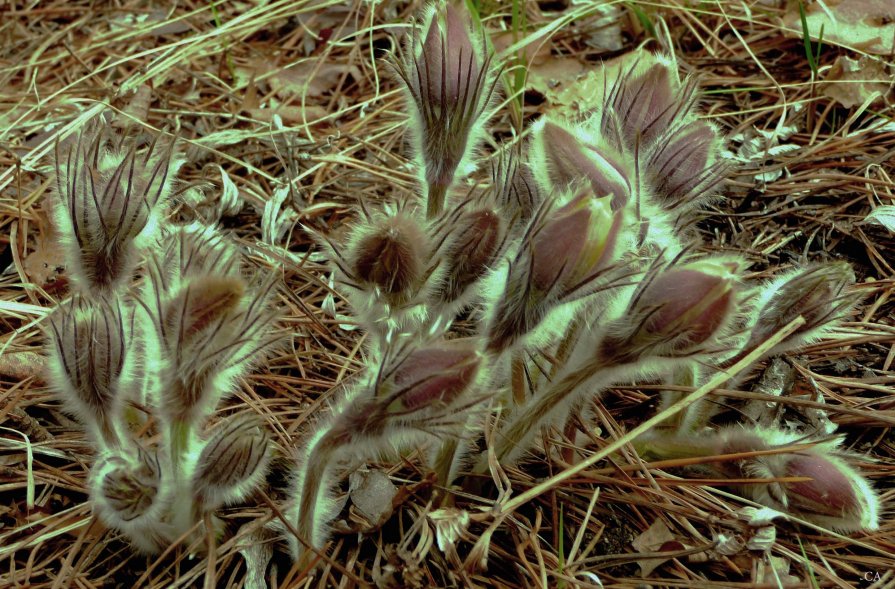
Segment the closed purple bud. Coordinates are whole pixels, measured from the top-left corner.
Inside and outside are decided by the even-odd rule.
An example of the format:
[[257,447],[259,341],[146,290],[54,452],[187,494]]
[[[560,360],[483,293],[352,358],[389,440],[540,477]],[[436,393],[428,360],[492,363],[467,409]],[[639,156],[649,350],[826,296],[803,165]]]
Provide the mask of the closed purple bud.
[[854,304],[857,296],[846,293],[847,288],[854,283],[854,272],[847,262],[833,262],[813,265],[772,282],[767,288],[760,304],[747,348],[759,344],[801,315],[806,323],[797,329],[782,346],[789,348],[800,345],[820,333],[842,317]]
[[266,431],[261,427],[260,420],[254,415],[242,414],[227,420],[217,428],[203,448],[198,461],[194,478],[194,487],[205,505],[206,509],[212,509],[223,504],[242,500],[251,492],[264,476],[270,457],[270,439]]
[[537,140],[541,142],[549,176],[552,184],[561,189],[578,185],[583,181],[589,183],[596,197],[612,196],[612,210],[618,210],[629,200],[631,191],[628,179],[630,173],[621,155],[607,145],[598,146],[585,143],[564,127],[556,123],[547,121],[535,131]]
[[350,268],[359,281],[376,287],[388,297],[402,299],[410,295],[419,285],[424,276],[426,262],[429,254],[428,239],[415,220],[407,216],[400,215],[384,218],[369,232],[362,235],[349,249]]
[[475,378],[481,363],[481,356],[472,344],[459,343],[455,340],[438,347],[425,348],[412,352],[401,364],[394,374],[391,381],[399,393],[393,393],[404,410],[413,411],[430,407],[436,404],[443,405],[450,404],[471,385]]
[[112,131],[102,122],[96,121],[79,133],[75,142],[57,145],[55,157],[57,203],[55,210],[56,223],[60,230],[66,256],[67,268],[76,285],[87,292],[103,292],[119,288],[130,280],[135,266],[139,247],[148,236],[158,230],[159,209],[170,196],[177,171],[182,162],[173,156],[173,149],[159,150],[154,143],[140,150],[134,140],[117,140]]
[[642,345],[652,348],[654,353],[685,353],[711,340],[730,320],[735,310],[735,284],[737,280],[738,263],[705,261],[666,270],[653,279],[635,298],[631,314],[640,322],[631,340],[636,345]]
[[441,293],[442,299],[447,302],[457,300],[476,281],[484,275],[495,261],[502,241],[503,221],[495,211],[488,209],[467,212],[457,220],[456,225],[460,227],[445,255],[444,263],[447,269],[445,283]]
[[612,255],[620,228],[621,214],[612,213],[608,198],[594,198],[590,192],[585,192],[547,216],[542,227],[535,230],[531,242],[531,285],[543,293],[572,290],[585,282],[607,264]]
[[453,103],[461,99],[463,94],[469,92],[468,86],[478,77],[482,66],[470,39],[471,31],[467,13],[450,2],[446,2],[442,10],[433,12],[422,48],[422,57],[425,68],[425,81],[429,95],[443,101]]
[[659,202],[668,209],[699,204],[723,179],[725,168],[714,162],[714,153],[718,143],[718,135],[714,128],[706,122],[695,121],[669,134],[666,141],[660,142],[649,156],[644,170],[650,180],[655,194]]

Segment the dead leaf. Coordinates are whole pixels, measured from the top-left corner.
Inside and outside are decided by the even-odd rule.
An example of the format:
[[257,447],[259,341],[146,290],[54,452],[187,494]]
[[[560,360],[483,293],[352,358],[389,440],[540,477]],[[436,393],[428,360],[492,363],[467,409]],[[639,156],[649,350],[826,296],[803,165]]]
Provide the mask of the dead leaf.
[[55,229],[45,213],[41,211],[37,213],[36,224],[36,234],[34,248],[26,257],[23,263],[24,271],[29,280],[48,291],[60,290],[67,282],[63,274],[65,266],[63,249],[58,243]]
[[22,352],[6,352],[0,355],[0,375],[13,378],[17,380],[23,380],[29,378],[41,378],[44,373],[46,365],[46,358],[38,353],[24,351]]
[[356,80],[362,79],[360,71],[356,66],[347,64],[321,63],[315,59],[308,59],[279,71],[267,80],[271,87],[281,99],[288,100],[303,96],[310,97],[321,97],[333,90],[338,86],[345,75],[349,75]]
[[891,232],[895,233],[895,205],[886,205],[877,207],[869,214],[864,218],[863,223],[873,223],[881,225]]
[[873,104],[885,102],[891,95],[893,80],[892,76],[888,74],[884,65],[878,60],[863,55],[858,61],[845,55],[838,57],[828,72],[821,87],[821,92],[826,96],[839,102],[842,106],[849,108],[862,105],[866,102]]
[[[895,4],[890,0],[827,0],[823,2],[804,3],[808,32],[811,39],[817,43],[820,39],[820,31],[823,26],[823,42],[842,46],[880,55],[891,55],[895,46]],[[789,38],[803,38],[803,32],[798,1],[792,0],[789,4],[782,23],[786,26],[785,33]]]
[[253,108],[248,111],[253,118],[266,123],[270,123],[276,115],[291,126],[297,125],[302,126],[320,121],[327,117],[331,113],[321,106],[313,105],[307,105],[303,107],[299,105],[283,105],[267,108]]
[[[674,535],[662,519],[657,519],[649,528],[638,536],[631,544],[637,551],[642,553],[657,552],[661,551],[669,542],[675,542],[678,546],[674,549],[680,549],[685,546],[676,540]],[[669,558],[649,558],[641,559],[636,561],[640,568],[641,577],[646,577],[662,564],[671,559]]]
[[397,489],[385,472],[378,470],[359,470],[352,473],[349,477],[349,495],[355,509],[370,525],[370,529],[374,529],[382,525],[391,517],[393,510],[393,501],[397,493]]
[[791,564],[789,560],[783,557],[770,555],[766,558],[759,561],[753,581],[755,584],[775,586],[778,587],[801,584],[801,579],[789,573]]

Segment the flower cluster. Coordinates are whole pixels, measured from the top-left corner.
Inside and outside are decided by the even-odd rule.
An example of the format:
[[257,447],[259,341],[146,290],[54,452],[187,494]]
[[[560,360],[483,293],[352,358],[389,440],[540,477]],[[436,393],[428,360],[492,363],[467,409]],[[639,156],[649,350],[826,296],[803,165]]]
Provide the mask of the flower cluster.
[[[337,509],[333,490],[362,463],[420,450],[444,489],[464,482],[461,473],[487,474],[494,458],[508,465],[544,449],[540,442],[586,412],[608,387],[646,380],[698,387],[732,367],[796,349],[826,334],[854,306],[853,273],[844,263],[813,263],[781,273],[765,285],[748,281],[745,258],[703,254],[692,226],[702,205],[714,198],[727,173],[720,130],[697,116],[697,81],[680,78],[673,60],[643,52],[602,69],[593,111],[574,121],[544,115],[521,139],[485,158],[482,147],[501,75],[481,30],[459,0],[437,0],[390,63],[408,104],[410,145],[419,174],[419,194],[372,210],[361,202],[356,220],[338,237],[310,227],[330,265],[331,281],[364,331],[366,368],[342,383],[331,407],[317,415],[299,445],[285,513],[292,556],[305,568],[323,553]],[[245,412],[206,425],[222,399],[272,344],[274,278],[250,271],[239,251],[211,227],[167,224],[165,214],[181,161],[170,146],[114,136],[99,121],[56,150],[56,215],[75,292],[51,315],[48,332],[52,386],[87,427],[99,453],[90,478],[91,498],[100,518],[147,552],[198,534],[218,506],[244,499],[262,480],[271,457],[269,435]],[[751,427],[713,422],[715,404],[697,402],[634,443],[645,459],[727,455],[730,460],[706,463],[709,476],[736,479],[741,495],[800,518],[846,532],[877,527],[880,501],[837,441],[801,438],[777,426]],[[684,395],[667,391],[660,408],[677,404]]]
[[[323,548],[333,513],[330,491],[357,464],[423,444],[442,485],[450,487],[464,468],[486,475],[490,460],[480,452],[487,407],[500,409],[489,451],[506,464],[532,453],[551,428],[562,428],[611,385],[647,379],[697,386],[749,356],[755,361],[799,347],[827,332],[856,303],[848,288],[855,279],[844,263],[819,263],[792,270],[763,285],[746,280],[747,261],[738,257],[697,254],[700,243],[691,228],[700,207],[714,198],[729,169],[719,156],[724,138],[717,127],[697,116],[697,81],[680,78],[673,60],[644,52],[602,69],[603,88],[593,97],[594,111],[575,122],[545,115],[533,125],[528,140],[504,147],[492,157],[490,183],[474,183],[471,176],[486,165],[478,146],[487,126],[499,71],[462,3],[443,0],[431,6],[392,63],[409,108],[410,144],[420,176],[419,197],[387,204],[375,212],[362,205],[358,219],[339,240],[317,234],[331,263],[333,282],[348,301],[367,335],[367,367],[313,429],[297,463],[291,517],[299,537],[291,540],[294,555],[307,564]],[[876,495],[835,445],[820,443],[804,453],[738,465],[738,477],[818,475],[815,480],[781,487],[742,486],[742,494],[812,521],[844,530],[873,529],[878,513]],[[755,451],[790,442],[710,425],[713,404],[696,403],[656,433],[663,448],[677,448],[689,437],[721,448],[739,432],[756,436]],[[800,315],[805,323],[759,358],[753,353]],[[682,395],[665,393],[662,407],[675,403]],[[831,495],[834,509],[819,507]],[[643,439],[644,454],[655,438]]]
[[213,229],[196,225],[165,226],[164,205],[171,194],[180,160],[174,157],[173,145],[160,152],[154,144],[142,145],[135,138],[119,138],[98,120],[81,132],[73,143],[56,147],[56,218],[75,292],[50,315],[48,331],[51,385],[88,430],[98,451],[88,482],[95,511],[105,524],[122,532],[140,551],[157,552],[189,533],[198,538],[207,515],[223,505],[243,499],[262,481],[270,458],[269,439],[259,420],[243,412],[222,420],[208,432],[206,423],[222,398],[271,343],[270,293],[274,283],[246,272],[238,251]]

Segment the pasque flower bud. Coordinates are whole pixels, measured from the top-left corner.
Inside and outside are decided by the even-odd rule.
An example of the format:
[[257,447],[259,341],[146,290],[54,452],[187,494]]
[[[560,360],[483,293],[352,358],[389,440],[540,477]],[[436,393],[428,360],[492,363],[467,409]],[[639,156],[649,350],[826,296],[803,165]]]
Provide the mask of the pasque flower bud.
[[584,283],[606,264],[613,251],[622,215],[612,213],[609,198],[596,198],[588,191],[580,194],[568,203],[549,214],[540,228],[535,230],[531,240],[531,283],[534,288],[542,292],[573,290]]
[[611,134],[618,133],[629,150],[640,151],[656,141],[678,123],[685,120],[694,106],[696,87],[692,82],[681,83],[672,61],[660,55],[641,53],[632,64],[622,64],[616,72],[604,74],[610,77],[607,93],[602,97],[604,104],[602,113],[604,132],[610,133],[609,126],[617,126]]
[[477,42],[465,4],[451,0],[441,0],[430,8],[424,18],[425,23],[422,41],[416,34],[411,38],[408,48],[395,60],[394,67],[406,90],[415,114],[412,141],[419,155],[427,194],[427,216],[432,219],[441,213],[449,190],[458,178],[470,173],[469,157],[480,137],[484,114],[494,90],[496,77],[491,70],[491,58],[486,53],[484,38]]
[[630,199],[632,190],[629,176],[633,167],[620,153],[606,144],[586,141],[559,123],[543,120],[537,124],[533,132],[534,142],[535,168],[546,170],[549,184],[561,190],[570,187],[576,187],[583,182],[589,183],[594,195],[598,197],[611,196],[612,210],[618,210]]
[[644,170],[657,200],[665,209],[673,209],[679,207],[692,207],[701,203],[724,178],[725,167],[715,161],[715,154],[718,148],[719,138],[717,131],[708,123],[701,121],[694,121],[669,133],[649,151]]
[[500,251],[506,229],[504,221],[496,210],[486,208],[465,212],[457,218],[442,257],[442,263],[445,267],[444,282],[438,293],[442,301],[451,302],[458,299],[494,265]]
[[157,233],[160,208],[170,196],[176,173],[183,161],[173,156],[173,145],[161,151],[154,142],[141,150],[133,140],[116,140],[102,121],[96,121],[79,133],[74,143],[58,144],[55,152],[56,194],[55,220],[61,235],[66,257],[67,270],[76,285],[86,292],[105,292],[116,289],[130,280],[137,260],[137,251]]
[[388,396],[396,398],[394,408],[399,408],[400,412],[422,410],[436,405],[445,406],[450,404],[471,385],[475,378],[482,360],[473,343],[468,341],[456,340],[439,346],[423,348],[410,353],[395,371],[388,382],[383,385]]
[[638,355],[684,355],[692,353],[711,341],[731,321],[735,308],[737,275],[740,267],[737,262],[706,260],[682,265],[659,272],[656,276],[648,277],[633,298],[626,317],[620,321],[632,325],[627,334],[606,338],[601,347],[600,354],[612,357],[621,354]]
[[162,248],[155,252],[149,261],[150,276],[140,300],[148,315],[158,339],[160,360],[158,364],[159,393],[163,400],[163,410],[171,422],[195,423],[209,412],[228,389],[232,378],[243,372],[271,342],[270,328],[272,319],[268,304],[273,281],[253,281],[242,270],[237,250],[212,229],[191,225],[171,231]]
[[351,278],[360,285],[371,286],[390,302],[399,303],[411,298],[421,286],[425,278],[430,249],[428,238],[415,219],[403,212],[374,220],[369,227],[364,226],[349,246],[346,256]]
[[[756,478],[804,478],[808,480],[786,482],[759,483],[743,486],[744,493],[765,505],[841,532],[878,529],[879,523],[879,499],[868,483],[846,460],[847,455],[836,449],[841,440],[819,442],[811,447],[795,451],[746,458],[734,463],[739,472],[724,471],[724,475],[738,477],[745,475]],[[780,448],[799,443],[795,436],[774,430],[755,430],[733,427],[721,431],[719,454],[750,452]],[[718,468],[728,468],[722,464]]]
[[805,319],[805,324],[792,334],[773,351],[778,352],[797,347],[817,337],[843,316],[857,301],[857,295],[846,292],[847,288],[854,283],[854,274],[850,266],[844,262],[813,264],[782,276],[765,287],[757,305],[756,319],[751,331],[747,349],[759,344],[800,315]]
[[133,361],[129,348],[130,336],[133,330],[128,313],[117,301],[109,301],[101,297],[93,301],[77,296],[56,310],[50,318],[50,353],[51,383],[62,395],[64,403],[85,423],[93,427],[98,441],[110,446],[118,445],[118,436],[114,423],[117,397],[127,385],[128,363]]
[[503,350],[534,329],[554,306],[588,294],[588,288],[604,275],[616,259],[616,245],[624,228],[624,210],[612,212],[609,198],[596,198],[588,188],[563,205],[548,212],[543,212],[534,219],[522,239],[518,253],[510,266],[504,294],[495,306],[487,331],[488,348],[493,351]]
[[231,502],[240,501],[253,490],[263,477],[270,459],[269,445],[270,437],[255,416],[244,414],[228,419],[216,429],[204,446],[199,457],[194,478],[194,489],[205,508],[209,510]]

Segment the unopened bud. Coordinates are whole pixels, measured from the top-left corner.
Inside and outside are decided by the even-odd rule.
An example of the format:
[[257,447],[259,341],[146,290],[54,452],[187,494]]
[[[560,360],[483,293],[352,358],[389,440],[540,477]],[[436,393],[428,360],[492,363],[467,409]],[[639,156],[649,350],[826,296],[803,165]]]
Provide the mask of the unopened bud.
[[231,276],[203,275],[193,279],[172,298],[166,309],[166,324],[171,333],[177,337],[183,345],[195,340],[204,332],[217,327],[240,303],[245,292],[245,283],[240,277]]
[[531,241],[531,286],[544,293],[572,291],[594,277],[599,271],[607,266],[612,257],[621,226],[621,213],[612,213],[609,198],[596,198],[588,191],[579,195],[565,205],[548,214],[542,226],[534,231]]
[[199,458],[194,478],[194,487],[208,510],[223,504],[240,500],[253,490],[265,473],[270,457],[269,447],[270,438],[255,416],[242,414],[228,420],[215,431],[204,447]]
[[635,347],[654,354],[687,353],[712,340],[730,320],[735,310],[735,287],[739,265],[734,262],[701,261],[666,270],[653,279],[635,297],[630,314],[639,324],[629,341]]
[[117,457],[111,458],[105,463],[97,466],[101,471],[97,492],[99,493],[98,502],[114,513],[106,514],[112,517],[112,521],[130,522],[149,513],[159,492],[160,480],[159,464],[154,456],[146,452],[141,452],[136,462]]
[[805,324],[796,330],[778,349],[796,347],[815,337],[843,316],[855,304],[856,296],[846,293],[846,289],[854,283],[854,274],[850,265],[844,262],[833,262],[813,265],[774,281],[767,287],[760,303],[756,321],[751,333],[747,349],[759,344],[801,315],[805,320]]
[[57,185],[56,222],[63,236],[68,270],[77,285],[86,291],[101,292],[120,287],[130,279],[137,261],[137,251],[142,240],[158,229],[159,208],[168,198],[181,161],[173,156],[173,150],[159,151],[154,143],[140,154],[135,143],[114,142],[114,137],[102,122],[96,122],[80,133],[74,143],[56,146],[55,162]]
[[482,123],[497,79],[491,70],[491,59],[484,42],[476,43],[465,3],[441,0],[429,9],[426,15],[422,41],[415,33],[411,39],[408,50],[400,54],[393,64],[415,111],[411,140],[420,157],[425,182],[427,218],[439,217],[452,185],[461,177],[470,173],[475,167],[470,160],[471,154],[482,135]]
[[426,260],[429,253],[428,240],[416,221],[405,215],[389,216],[382,220],[368,233],[363,234],[350,248],[349,257],[352,270],[358,280],[376,287],[388,297],[403,298],[415,291],[424,275]]
[[554,122],[546,121],[534,131],[537,148],[546,162],[547,172],[551,183],[559,189],[577,186],[583,181],[589,183],[596,197],[611,196],[613,210],[618,210],[630,199],[631,187],[628,178],[631,174],[623,157],[607,145],[599,146],[584,142],[563,126]]
[[702,121],[695,121],[670,133],[665,141],[660,142],[649,156],[645,170],[651,182],[656,197],[664,207],[670,209],[682,206],[693,206],[703,200],[723,179],[724,167],[714,163],[714,155],[718,142],[718,134],[712,126]]
[[445,2],[441,8],[436,8],[432,13],[421,49],[420,59],[426,70],[423,76],[430,99],[448,103],[455,103],[469,93],[469,87],[480,74],[482,64],[471,40],[471,28],[465,8],[459,8],[451,2]]
[[473,344],[457,340],[436,347],[425,348],[412,352],[400,365],[391,380],[395,390],[392,394],[403,411],[413,411],[439,405],[446,405],[451,403],[470,386],[475,379],[481,362],[481,356],[476,350]]
[[495,261],[501,245],[501,236],[504,230],[502,218],[494,211],[487,208],[466,213],[457,220],[456,225],[459,229],[445,255],[446,276],[440,297],[447,302],[454,301],[463,295],[469,287],[485,274]]
[[51,317],[50,324],[52,346],[50,352],[53,385],[63,394],[63,400],[79,418],[100,430],[100,438],[113,446],[117,442],[112,422],[113,403],[122,379],[125,375],[125,364],[128,354],[129,328],[120,304],[99,298],[93,301],[77,297],[56,310]]

